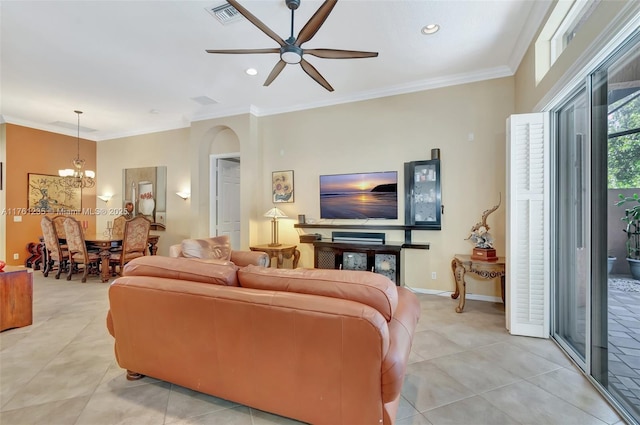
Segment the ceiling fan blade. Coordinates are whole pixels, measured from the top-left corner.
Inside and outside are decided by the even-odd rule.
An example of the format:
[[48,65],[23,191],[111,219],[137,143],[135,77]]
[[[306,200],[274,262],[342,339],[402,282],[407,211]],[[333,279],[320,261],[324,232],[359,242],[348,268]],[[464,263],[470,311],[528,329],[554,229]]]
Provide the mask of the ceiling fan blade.
[[280,60],[274,67],[273,69],[267,78],[264,84],[264,86],[269,86],[286,66],[286,62],[282,60]]
[[281,49],[277,48],[265,48],[261,49],[234,49],[220,50],[210,49],[206,50],[207,53],[228,54],[245,54],[268,53],[279,53]]
[[299,47],[302,44],[308,41],[316,34],[327,18],[336,4],[338,0],[326,0],[318,9],[301,30],[296,40],[295,45]]
[[228,3],[232,5],[235,9],[254,25],[258,28],[268,36],[277,42],[280,46],[284,46],[285,44],[284,40],[277,34],[268,27],[261,21],[242,6],[235,0],[227,0]]
[[315,68],[310,63],[303,59],[302,58],[300,64],[304,71],[312,78],[322,86],[329,91],[334,91],[333,87],[327,82]]
[[378,56],[378,52],[373,52],[355,51],[347,50],[325,49],[304,49],[303,52],[305,54],[309,54],[320,58],[337,59],[365,58],[376,57]]

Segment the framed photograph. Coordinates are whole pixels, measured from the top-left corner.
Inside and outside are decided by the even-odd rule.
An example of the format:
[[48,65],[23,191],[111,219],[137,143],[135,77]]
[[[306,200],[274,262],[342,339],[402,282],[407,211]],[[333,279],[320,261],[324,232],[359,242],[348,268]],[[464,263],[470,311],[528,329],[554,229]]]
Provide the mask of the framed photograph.
[[277,203],[294,203],[294,173],[292,169],[287,171],[278,171],[272,172],[272,202]]
[[82,194],[80,188],[68,187],[63,184],[63,177],[48,175],[28,173],[28,209],[39,213],[48,212],[65,214],[71,212],[81,212],[81,200]]

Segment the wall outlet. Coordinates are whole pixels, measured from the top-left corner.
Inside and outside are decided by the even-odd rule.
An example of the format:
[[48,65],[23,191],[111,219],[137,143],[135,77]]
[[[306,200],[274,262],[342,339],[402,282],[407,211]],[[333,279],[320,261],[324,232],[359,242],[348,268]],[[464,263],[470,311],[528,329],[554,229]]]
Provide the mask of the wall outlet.
[[19,253],[14,253],[13,255],[13,259],[16,260],[20,259],[19,258]]
[[431,274],[431,278],[432,280],[436,280],[437,278],[437,274],[436,272],[432,272]]

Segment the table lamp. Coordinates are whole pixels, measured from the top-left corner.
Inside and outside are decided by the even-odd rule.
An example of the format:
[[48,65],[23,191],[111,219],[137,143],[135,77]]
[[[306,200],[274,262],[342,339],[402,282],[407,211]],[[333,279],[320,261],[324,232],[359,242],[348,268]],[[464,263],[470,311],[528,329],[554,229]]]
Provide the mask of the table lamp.
[[271,224],[271,243],[268,245],[273,247],[282,245],[278,241],[278,223],[277,218],[286,218],[287,216],[278,208],[274,207],[267,211],[264,215],[265,217],[269,217],[272,219]]

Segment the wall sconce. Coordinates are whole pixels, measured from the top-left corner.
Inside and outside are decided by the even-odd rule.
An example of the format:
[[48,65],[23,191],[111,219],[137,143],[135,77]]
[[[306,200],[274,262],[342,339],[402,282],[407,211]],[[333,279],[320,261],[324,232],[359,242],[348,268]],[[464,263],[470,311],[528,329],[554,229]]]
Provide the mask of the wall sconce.
[[106,195],[98,195],[97,197],[101,200],[106,203],[108,203],[110,199],[111,199],[113,195],[109,194],[104,194]]
[[271,225],[271,242],[268,246],[275,247],[281,245],[278,240],[278,223],[277,218],[287,218],[286,214],[282,211],[275,207],[267,211],[263,216],[272,218]]
[[180,197],[181,198],[186,201],[190,196],[190,193],[188,192],[176,192],[176,195]]

